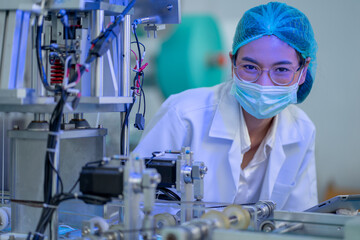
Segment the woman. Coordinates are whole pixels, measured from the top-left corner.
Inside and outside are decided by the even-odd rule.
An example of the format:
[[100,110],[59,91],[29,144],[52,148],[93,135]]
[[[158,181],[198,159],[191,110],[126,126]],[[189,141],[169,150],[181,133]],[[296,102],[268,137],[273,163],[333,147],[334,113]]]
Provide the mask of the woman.
[[193,89],[170,97],[166,100],[157,114],[146,128],[141,141],[134,151],[143,156],[151,156],[151,152],[170,149],[179,149],[183,146],[191,146],[196,161],[203,161],[208,168],[208,172],[204,180],[204,201],[238,203],[253,203],[259,200],[271,200],[277,203],[277,209],[301,211],[317,204],[317,191],[314,153],[315,127],[305,113],[293,104],[302,103],[309,93],[314,79],[317,46],[311,26],[306,16],[298,10],[283,3],[272,2],[248,10],[241,19],[237,26],[230,55],[232,63],[233,80],[210,88]]

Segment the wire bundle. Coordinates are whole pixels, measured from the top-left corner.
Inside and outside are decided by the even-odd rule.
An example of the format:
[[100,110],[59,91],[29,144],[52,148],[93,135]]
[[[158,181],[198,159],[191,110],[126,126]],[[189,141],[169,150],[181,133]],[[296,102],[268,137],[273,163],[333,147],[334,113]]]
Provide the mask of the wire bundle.
[[[51,220],[54,213],[56,211],[59,204],[64,201],[72,199],[79,199],[91,204],[102,205],[108,202],[111,199],[96,196],[88,195],[79,195],[67,193],[63,193],[55,195],[51,198],[48,204],[44,204],[44,207],[41,214],[40,220],[38,223],[32,239],[35,240],[40,240],[44,239],[45,235],[44,234],[47,226]],[[27,235],[27,240],[31,239],[31,232]]]
[[[136,44],[138,52],[139,59],[137,59],[137,57],[134,51],[130,50],[134,53],[136,60],[137,64],[133,70],[136,74],[133,81],[134,89],[136,95],[139,96],[139,101],[138,112],[136,113],[140,113],[140,109],[142,101],[141,102],[142,97],[144,98],[143,105],[143,114],[142,112],[143,117],[145,117],[146,107],[145,94],[143,89],[144,79],[144,74],[143,70],[147,67],[148,63],[145,63],[142,67],[142,63],[145,57],[146,49],[144,45],[140,42],[139,42],[136,30],[137,25],[135,24],[136,20],[135,20],[132,26],[133,26],[133,31],[136,41],[130,43],[135,44]],[[143,47],[143,54],[141,54],[140,45]]]
[[[59,100],[51,116],[49,127],[49,134],[47,142],[47,148],[45,157],[43,190],[44,194],[44,206],[33,237],[34,240],[43,239],[45,230],[58,206],[62,201],[77,198],[93,204],[105,204],[109,199],[94,196],[82,195],[78,196],[71,193],[64,193],[64,189],[62,180],[56,166],[54,166],[54,159],[56,155],[60,132],[61,122],[63,111],[70,93],[74,93],[73,88],[79,81],[83,73],[91,62],[103,54],[103,51],[107,51],[110,42],[113,37],[111,33],[114,33],[114,29],[118,29],[120,23],[129,10],[134,6],[135,0],[128,4],[124,10],[108,28],[107,30],[94,40],[84,65],[76,65],[76,70],[69,78],[67,70],[64,77],[66,81],[64,86],[59,85],[51,86],[48,82],[43,64],[41,42],[43,26],[43,15],[38,18],[36,41],[36,53],[39,73],[42,82],[46,90],[59,96]],[[65,28],[65,59],[59,58],[65,64],[68,69],[71,58],[68,55],[68,49],[67,42],[69,26],[67,16],[65,11],[60,11],[61,20]],[[60,192],[53,196],[53,174],[56,173],[60,186]],[[77,96],[72,103],[72,108],[75,109],[79,101],[80,94],[77,91]],[[57,56],[61,56],[60,51],[57,46],[52,45],[47,48],[54,50]],[[30,232],[27,239],[31,237]],[[130,111],[132,106],[131,103]]]

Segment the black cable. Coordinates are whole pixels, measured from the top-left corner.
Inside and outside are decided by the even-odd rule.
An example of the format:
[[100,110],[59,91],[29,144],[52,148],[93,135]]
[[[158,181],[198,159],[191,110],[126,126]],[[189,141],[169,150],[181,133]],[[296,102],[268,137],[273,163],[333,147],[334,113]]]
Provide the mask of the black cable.
[[50,238],[48,239],[53,239],[52,236],[52,218],[50,218],[49,223],[49,236]]
[[177,201],[181,201],[181,198],[175,193],[169,189],[165,188],[156,188],[163,193],[172,200]]
[[142,96],[141,89],[142,89],[140,86],[140,93],[138,107],[137,113],[141,112],[140,111],[141,103]]
[[[146,49],[144,44],[140,42],[133,41],[133,42],[130,43],[133,44],[137,43],[135,44],[140,43],[138,44],[142,45],[144,53],[145,51],[146,53]],[[139,57],[141,57],[140,55]]]
[[139,58],[139,69],[141,68],[142,62],[142,56],[141,58],[142,54],[141,56],[140,46],[137,35],[136,30],[136,26],[137,25],[133,24],[133,32],[135,37],[138,50]]
[[[68,193],[66,194],[58,194],[53,197],[48,205],[55,206],[50,208],[48,207],[43,208],[40,219],[37,225],[36,229],[34,233],[33,240],[40,240],[44,239],[44,233],[46,229],[46,228],[51,221],[53,215],[57,208],[54,207],[58,206],[61,202],[72,199],[79,199],[88,203],[102,205],[106,203],[112,199],[95,196],[89,195],[80,195],[78,196],[74,194],[70,194]],[[27,239],[30,239],[31,233],[29,233]]]
[[[85,166],[89,166],[93,164],[98,164],[98,166],[101,166],[104,161],[102,160],[97,160],[99,161],[94,161],[86,163]],[[80,175],[77,180],[74,184],[70,189],[68,192],[70,193],[74,192],[73,191],[79,183],[80,181]]]
[[[55,152],[58,139],[57,139],[60,129],[62,113],[68,96],[67,92],[58,85],[53,88],[51,88],[47,80],[44,68],[42,62],[41,41],[41,37],[43,25],[41,22],[37,28],[37,38],[36,45],[37,59],[40,76],[44,86],[48,91],[52,91],[56,93],[61,93],[60,99],[57,104],[51,116],[49,127],[49,134],[47,144],[47,149],[45,158],[44,181],[44,203],[57,206],[60,202],[68,199],[75,198],[75,196],[71,194],[66,194],[62,193],[52,196],[52,180],[54,170],[53,161]],[[113,37],[117,37],[115,33],[119,31],[119,26],[118,26],[123,19],[125,15],[134,5],[136,1],[132,0],[126,7],[119,17],[117,17],[114,23],[103,33],[92,42],[93,46],[89,51],[85,64],[87,65],[106,52]],[[39,221],[33,238],[34,240],[43,239],[46,228],[56,208],[44,208]],[[96,204],[105,204],[108,200],[104,201],[104,198],[94,197],[79,196],[79,199]],[[80,72],[79,77],[77,71],[71,76],[69,83],[75,82],[82,75],[86,68],[86,66],[82,65],[79,70]],[[128,121],[129,114],[133,105],[131,103],[125,117],[122,128],[122,139],[124,139],[124,128]],[[55,171],[59,180],[60,174],[56,171]],[[67,45],[65,50],[67,51]]]
[[[128,119],[134,103],[131,103],[130,102],[129,107],[126,112],[124,120],[122,124],[121,131],[121,150],[120,148],[121,155],[124,155],[125,153],[125,149],[123,149],[123,144],[125,140],[125,125],[128,125]],[[134,100],[132,101],[134,102]]]
[[[145,98],[145,94],[143,90],[144,76],[144,74],[142,70],[141,72],[137,72],[137,73],[134,79],[134,88],[137,89],[136,84],[136,80],[138,80],[139,74],[141,78],[142,76],[142,80],[141,84],[139,83],[140,92],[138,109],[137,113],[141,112],[140,111],[142,96],[144,97],[144,101],[143,99],[144,105],[144,110],[142,115],[144,115],[141,117],[145,117],[146,105]],[[145,53],[145,49],[146,51],[144,44],[140,43],[136,32],[136,26],[137,26],[134,22],[133,25],[133,33],[135,37],[136,41],[130,42],[132,43],[136,43],[138,51],[139,59],[139,70],[141,69],[142,61],[142,55],[140,49],[140,45],[142,45]]]
[[61,122],[62,115],[64,106],[65,106],[68,95],[60,86],[56,86],[61,92],[60,98],[51,116],[49,126],[49,134],[47,144],[47,149],[45,158],[44,181],[44,202],[49,203],[52,197],[53,171],[57,174],[59,181],[61,185],[61,193],[63,190],[63,186],[61,178],[59,173],[53,164],[54,154],[55,156],[56,147],[58,140],[58,134],[60,130]]
[[69,193],[72,193],[73,191],[79,183],[80,181],[80,175],[77,180],[71,188],[70,187]]
[[60,185],[60,193],[63,193],[64,189],[64,185],[61,177],[60,174],[53,164],[52,156],[49,156],[49,163],[53,171],[57,174]]

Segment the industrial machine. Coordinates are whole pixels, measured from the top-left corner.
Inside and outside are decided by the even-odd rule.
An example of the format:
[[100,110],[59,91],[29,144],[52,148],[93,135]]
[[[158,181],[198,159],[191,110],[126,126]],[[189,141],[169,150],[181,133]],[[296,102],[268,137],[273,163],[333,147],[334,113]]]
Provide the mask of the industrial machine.
[[[64,223],[81,228],[82,221],[90,216],[108,217],[113,212],[104,202],[73,194],[80,191],[76,183],[82,167],[89,162],[95,162],[105,157],[105,139],[108,130],[99,122],[90,125],[86,117],[93,113],[119,112],[120,138],[119,154],[129,158],[129,114],[134,104],[145,101],[142,86],[144,79],[144,70],[147,65],[144,61],[146,47],[140,43],[136,33],[137,27],[144,26],[149,33],[154,33],[165,24],[175,24],[180,22],[179,0],[159,1],[155,3],[146,0],[130,1],[110,0],[106,1],[90,0],[15,0],[0,5],[0,108],[2,124],[1,133],[2,159],[2,205],[11,208],[11,212],[5,211],[9,223],[11,214],[11,232],[15,234],[23,234],[34,239],[57,238],[59,223]],[[136,51],[136,66],[130,64],[131,48]],[[143,129],[144,120],[141,114],[137,118],[136,123],[139,129]],[[41,225],[39,219],[48,218],[49,227]],[[98,206],[80,203],[72,198],[98,204]],[[4,220],[2,230],[10,229]],[[77,217],[70,217],[62,212],[70,212]],[[54,211],[46,211],[54,207]]]
[[[180,24],[180,0],[13,0],[0,5],[0,54],[1,178],[0,239],[157,239],[252,239],[358,239],[360,222],[358,215],[342,215],[314,212],[297,213],[276,211],[276,202],[264,201],[242,206],[225,203],[203,202],[204,190],[203,186],[207,168],[202,162],[196,161],[190,148],[166,150],[162,149],[143,159],[129,152],[129,114],[135,104],[141,109],[145,101],[143,86],[144,74],[148,65],[145,61],[145,46],[138,40],[137,27],[143,26],[148,35],[156,37],[156,32],[164,28],[164,24]],[[119,112],[119,138],[118,155],[108,157],[105,150],[107,130],[98,120],[95,124],[88,123],[89,114]],[[144,117],[139,109],[134,124],[137,129],[144,129]],[[133,53],[136,60],[130,61]]]

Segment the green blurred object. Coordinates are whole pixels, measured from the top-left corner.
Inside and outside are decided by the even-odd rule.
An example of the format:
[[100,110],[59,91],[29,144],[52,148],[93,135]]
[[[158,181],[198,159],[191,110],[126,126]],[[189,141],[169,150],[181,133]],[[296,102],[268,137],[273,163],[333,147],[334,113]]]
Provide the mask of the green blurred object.
[[224,70],[224,66],[226,58],[223,52],[223,47],[220,34],[219,29],[215,20],[212,16],[196,15],[191,16],[183,16],[181,25],[180,23],[171,37],[166,41],[162,45],[160,53],[158,57],[157,68],[158,83],[165,97],[192,88],[213,86],[221,82],[223,78]]

